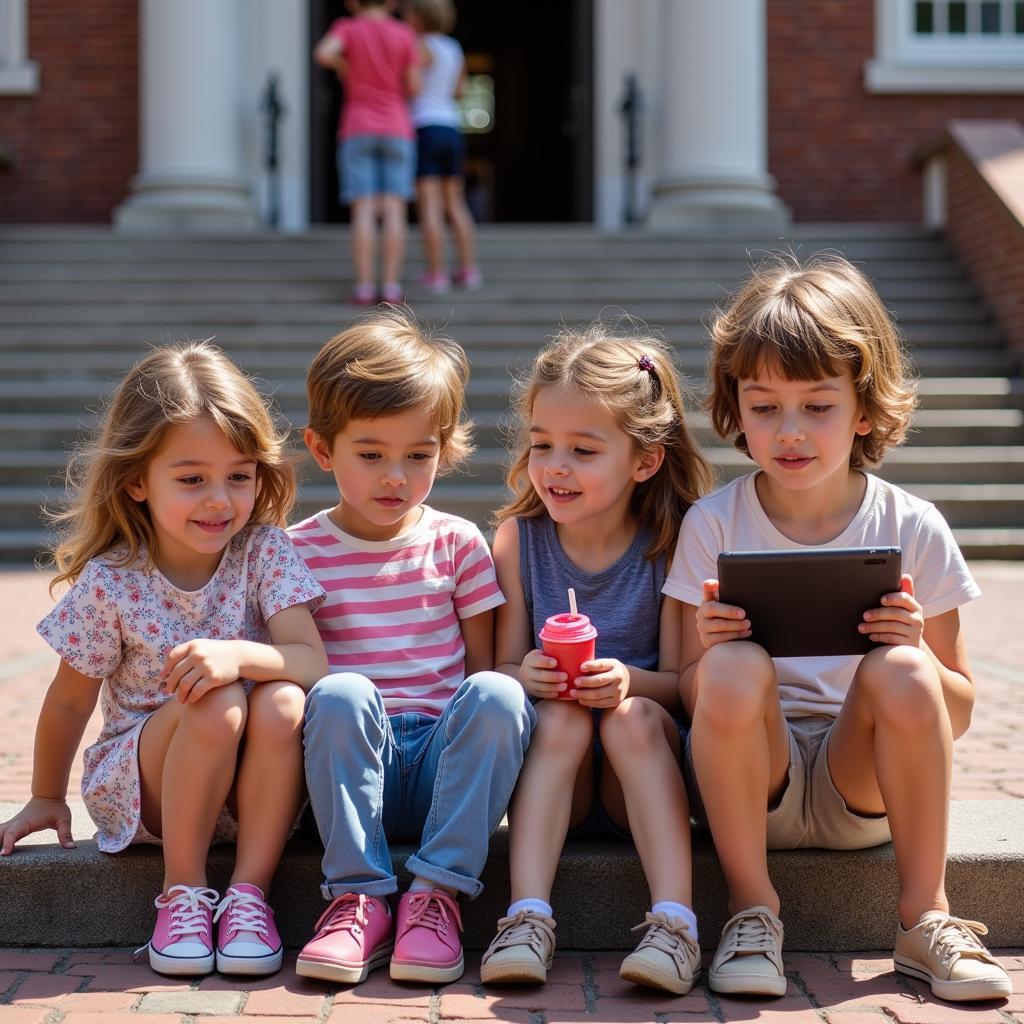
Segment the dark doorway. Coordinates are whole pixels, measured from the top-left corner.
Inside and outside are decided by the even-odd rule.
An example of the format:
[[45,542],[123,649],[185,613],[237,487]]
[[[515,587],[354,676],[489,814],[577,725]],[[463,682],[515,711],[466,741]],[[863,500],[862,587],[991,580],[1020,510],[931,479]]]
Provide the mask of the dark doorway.
[[[470,201],[478,220],[505,222],[588,221],[593,217],[592,178],[592,0],[560,0],[545,4],[496,3],[491,0],[457,0],[458,21],[453,33],[466,51],[468,68],[481,92],[493,94],[493,113],[480,130],[467,134],[467,184]],[[332,74],[311,64],[311,219],[315,224],[347,219],[336,198],[335,134],[341,100],[340,87]],[[335,18],[347,14],[342,0],[310,0],[311,48]]]

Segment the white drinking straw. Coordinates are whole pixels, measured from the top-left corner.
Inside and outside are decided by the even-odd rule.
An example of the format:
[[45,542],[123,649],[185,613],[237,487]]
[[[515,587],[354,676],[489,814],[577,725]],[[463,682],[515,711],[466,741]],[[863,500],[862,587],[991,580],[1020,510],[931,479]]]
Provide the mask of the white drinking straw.
[[575,591],[573,588],[568,588],[568,596],[571,615],[574,617],[578,615]]

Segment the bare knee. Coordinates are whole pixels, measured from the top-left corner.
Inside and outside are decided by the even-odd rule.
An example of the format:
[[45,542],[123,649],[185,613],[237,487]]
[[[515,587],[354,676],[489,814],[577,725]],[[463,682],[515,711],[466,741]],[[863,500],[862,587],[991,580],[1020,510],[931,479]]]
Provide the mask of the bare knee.
[[590,710],[574,701],[562,700],[543,700],[536,705],[538,721],[531,738],[531,747],[549,756],[582,758],[593,741],[593,717]]
[[714,646],[707,650],[701,659],[697,671],[697,694],[695,714],[717,731],[730,732],[743,730],[764,717],[769,701],[777,699],[776,674],[772,660],[765,650],[756,644],[740,640]]
[[257,685],[249,697],[246,733],[250,740],[274,746],[286,746],[300,742],[304,712],[305,692],[295,683],[281,681]]
[[875,717],[892,726],[912,731],[932,728],[946,713],[939,674],[930,656],[919,648],[907,646],[884,646],[871,651],[863,658],[855,676],[854,685],[867,701]]
[[194,704],[189,703],[182,706],[178,727],[205,744],[221,746],[226,744],[237,745],[245,727],[248,712],[246,694],[241,683],[235,682],[212,690]]
[[664,736],[663,713],[658,705],[645,697],[628,697],[615,708],[605,711],[601,718],[600,733],[603,746],[610,751],[647,751]]

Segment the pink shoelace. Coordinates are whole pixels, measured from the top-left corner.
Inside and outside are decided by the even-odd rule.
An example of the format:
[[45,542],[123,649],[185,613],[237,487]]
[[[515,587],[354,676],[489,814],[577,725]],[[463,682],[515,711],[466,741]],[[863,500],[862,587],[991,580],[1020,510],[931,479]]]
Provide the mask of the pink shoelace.
[[349,931],[365,928],[368,922],[368,897],[362,894],[346,893],[334,900],[323,913],[315,925],[316,934],[323,932],[327,933],[344,929]]
[[445,892],[436,889],[429,891],[419,891],[411,893],[408,905],[409,913],[405,923],[407,927],[424,926],[429,928],[439,935],[446,935],[453,917],[459,931],[463,928],[457,902]]

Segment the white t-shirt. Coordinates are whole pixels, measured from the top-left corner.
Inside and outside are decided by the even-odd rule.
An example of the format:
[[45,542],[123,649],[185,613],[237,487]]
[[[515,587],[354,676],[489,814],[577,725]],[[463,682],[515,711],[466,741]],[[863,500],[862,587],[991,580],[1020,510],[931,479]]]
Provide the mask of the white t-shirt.
[[[921,603],[925,618],[937,616],[977,598],[982,593],[970,573],[949,528],[939,511],[931,504],[871,474],[865,474],[867,484],[860,508],[842,533],[826,545],[803,545],[783,535],[771,522],[756,495],[754,472],[737,479],[695,503],[685,515],[664,593],[694,607],[701,603],[703,580],[717,578],[717,555],[724,551],[899,546],[902,550],[903,572],[913,576],[916,599]],[[816,715],[837,716],[861,656],[775,658],[783,713],[789,717]]]
[[460,44],[453,38],[437,33],[429,33],[422,36],[422,41],[431,55],[431,62],[423,68],[421,90],[410,102],[414,127],[433,126],[460,127],[459,107],[453,96],[462,71],[464,59]]

